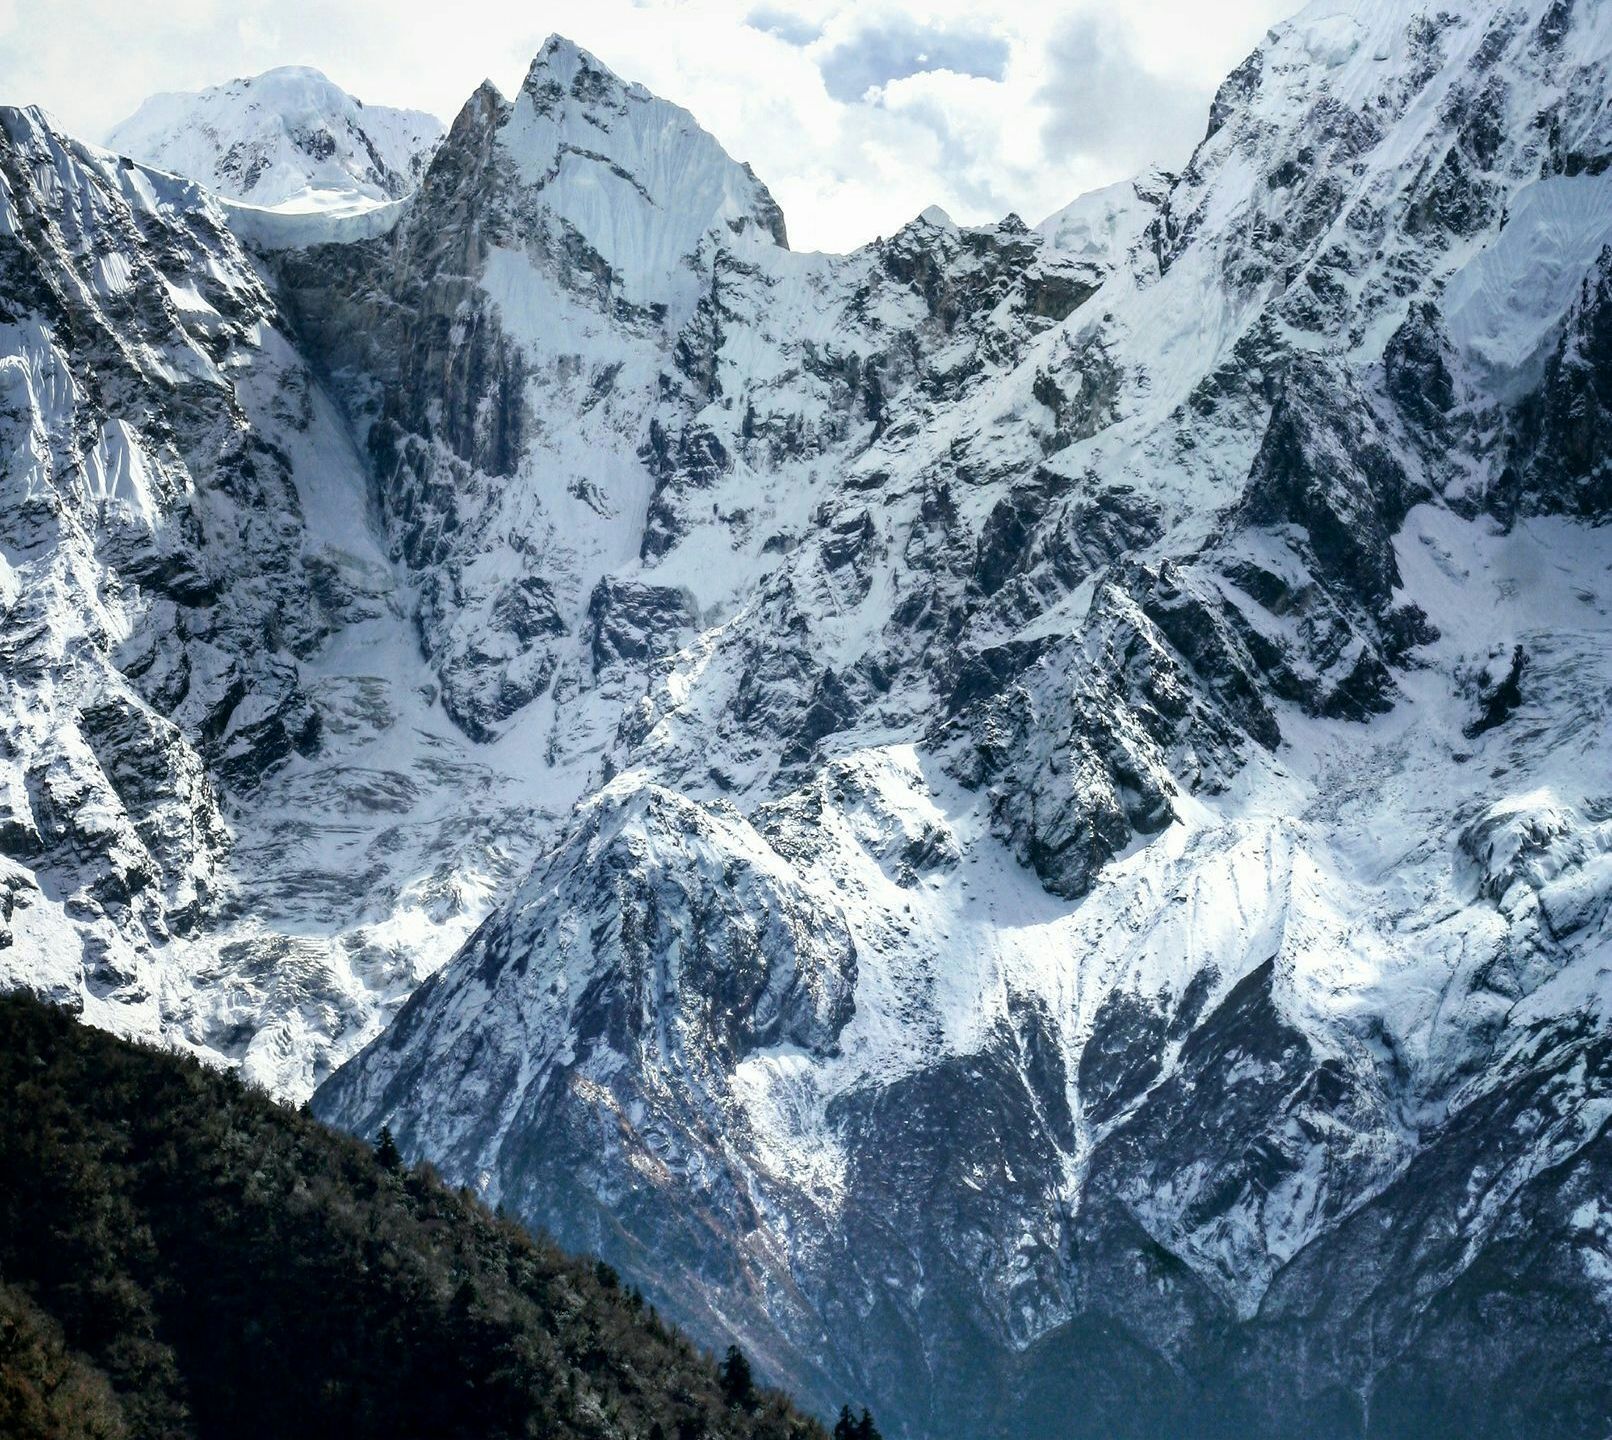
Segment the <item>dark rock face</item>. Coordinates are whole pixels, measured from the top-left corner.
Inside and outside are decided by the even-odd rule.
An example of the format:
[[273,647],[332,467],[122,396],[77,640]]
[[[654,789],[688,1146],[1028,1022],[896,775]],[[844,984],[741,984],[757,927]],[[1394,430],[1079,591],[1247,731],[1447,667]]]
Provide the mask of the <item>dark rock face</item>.
[[1307,569],[1374,613],[1382,611],[1398,581],[1391,540],[1417,496],[1384,438],[1361,425],[1363,407],[1326,391],[1332,377],[1299,370],[1293,374],[1276,402],[1251,474],[1246,500],[1248,522],[1265,527],[1293,525],[1304,533]]
[[1442,334],[1437,311],[1430,305],[1414,308],[1391,339],[1384,353],[1384,377],[1387,393],[1415,431],[1441,441],[1450,438],[1449,416],[1456,403],[1456,387],[1451,368],[1453,358],[1447,338]]
[[[509,106],[489,87],[482,87],[461,112],[428,170],[415,205],[431,222],[410,224],[388,248],[384,263],[398,289],[388,298],[399,307],[403,328],[386,346],[398,370],[370,446],[378,448],[378,480],[397,514],[409,517],[401,538],[405,556],[417,569],[442,559],[442,531],[452,529],[455,477],[451,472],[437,485],[425,457],[411,458],[404,436],[439,443],[461,464],[460,482],[474,469],[493,477],[509,477],[518,462],[525,400],[521,357],[500,332],[496,317],[480,302],[473,280],[491,247],[511,237],[494,216],[483,216],[488,201],[514,184],[495,147],[498,130],[509,118]],[[434,525],[421,511],[441,512]]]
[[419,628],[427,653],[440,653],[443,706],[466,733],[484,741],[547,688],[555,669],[546,642],[568,632],[536,557],[525,557],[521,574],[488,587],[474,632],[462,623],[466,584],[461,544],[483,493],[514,476],[522,460],[527,427],[525,354],[503,334],[498,313],[475,283],[491,248],[516,242],[512,165],[496,144],[512,108],[487,84],[466,104],[431,162],[404,225],[384,242],[291,253],[280,264],[288,296],[323,365],[355,386],[355,404],[368,406],[379,391],[379,412],[368,418],[367,443],[391,540],[405,564],[420,574]]
[[1612,247],[1603,249],[1592,273],[1587,277],[1538,388],[1520,407],[1515,464],[1503,479],[1500,500],[1507,514],[1569,512],[1600,523],[1612,512],[1612,340]]
[[1088,636],[1048,652],[1011,685],[962,712],[951,727],[967,734],[952,771],[966,786],[991,786],[993,828],[1054,894],[1073,899],[1087,893],[1100,869],[1139,834],[1155,834],[1171,822],[1177,786],[1169,768],[1169,753],[1187,744],[1234,754],[1241,741],[1217,706],[1199,700],[1160,632],[1120,589],[1112,586],[1095,598]]
[[1513,652],[1509,665],[1503,676],[1489,685],[1481,696],[1481,714],[1464,728],[1463,732],[1470,740],[1502,724],[1522,703],[1522,680],[1527,661],[1526,651],[1519,645]]

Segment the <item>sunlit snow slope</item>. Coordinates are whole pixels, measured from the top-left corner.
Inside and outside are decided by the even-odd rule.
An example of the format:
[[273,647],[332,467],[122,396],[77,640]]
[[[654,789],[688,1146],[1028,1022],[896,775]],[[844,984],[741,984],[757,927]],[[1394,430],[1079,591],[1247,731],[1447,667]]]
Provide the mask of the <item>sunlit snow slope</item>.
[[415,188],[443,131],[439,121],[421,112],[365,105],[310,67],[286,66],[193,93],[156,94],[108,134],[107,147],[154,168],[193,178],[219,195],[260,207],[345,213],[401,197]]

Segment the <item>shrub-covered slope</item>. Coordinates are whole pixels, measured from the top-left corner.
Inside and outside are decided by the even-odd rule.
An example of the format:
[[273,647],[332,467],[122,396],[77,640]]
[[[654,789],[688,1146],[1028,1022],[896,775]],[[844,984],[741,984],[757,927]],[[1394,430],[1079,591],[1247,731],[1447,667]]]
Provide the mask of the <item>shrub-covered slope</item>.
[[421,1170],[408,1170],[243,1086],[236,1077],[102,1034],[23,994],[0,998],[0,1272],[0,1432],[9,1437],[352,1437],[657,1437],[821,1440],[822,1430],[777,1395],[750,1389],[659,1321],[607,1268],[568,1257]]

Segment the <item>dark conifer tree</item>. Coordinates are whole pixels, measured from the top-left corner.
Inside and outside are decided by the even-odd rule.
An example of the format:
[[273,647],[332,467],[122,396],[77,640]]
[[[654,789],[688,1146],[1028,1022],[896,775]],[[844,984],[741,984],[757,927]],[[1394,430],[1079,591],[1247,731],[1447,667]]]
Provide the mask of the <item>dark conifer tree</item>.
[[375,1147],[376,1158],[383,1168],[389,1171],[395,1171],[402,1167],[402,1157],[388,1126],[382,1125]]
[[730,1404],[749,1408],[754,1402],[754,1382],[750,1364],[738,1346],[730,1344],[720,1368],[721,1382],[724,1394]]

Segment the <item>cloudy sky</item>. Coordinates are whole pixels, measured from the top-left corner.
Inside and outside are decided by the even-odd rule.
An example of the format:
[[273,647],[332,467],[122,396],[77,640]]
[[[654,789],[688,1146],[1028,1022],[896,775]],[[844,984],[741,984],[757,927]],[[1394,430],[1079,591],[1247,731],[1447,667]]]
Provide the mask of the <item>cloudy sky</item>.
[[1122,178],[1150,162],[1181,164],[1200,135],[1217,81],[1299,0],[938,0],[429,0],[0,0],[0,103],[43,103],[70,130],[96,141],[153,91],[192,89],[288,63],[315,65],[366,102],[426,108],[448,121],[484,76],[513,94],[530,59],[550,31],[569,35],[622,75],[690,108],[737,158],[749,160],[783,205],[796,248],[844,249],[898,227],[929,204],[940,204],[961,221],[983,221],[1015,210],[1032,223],[1087,189]]

